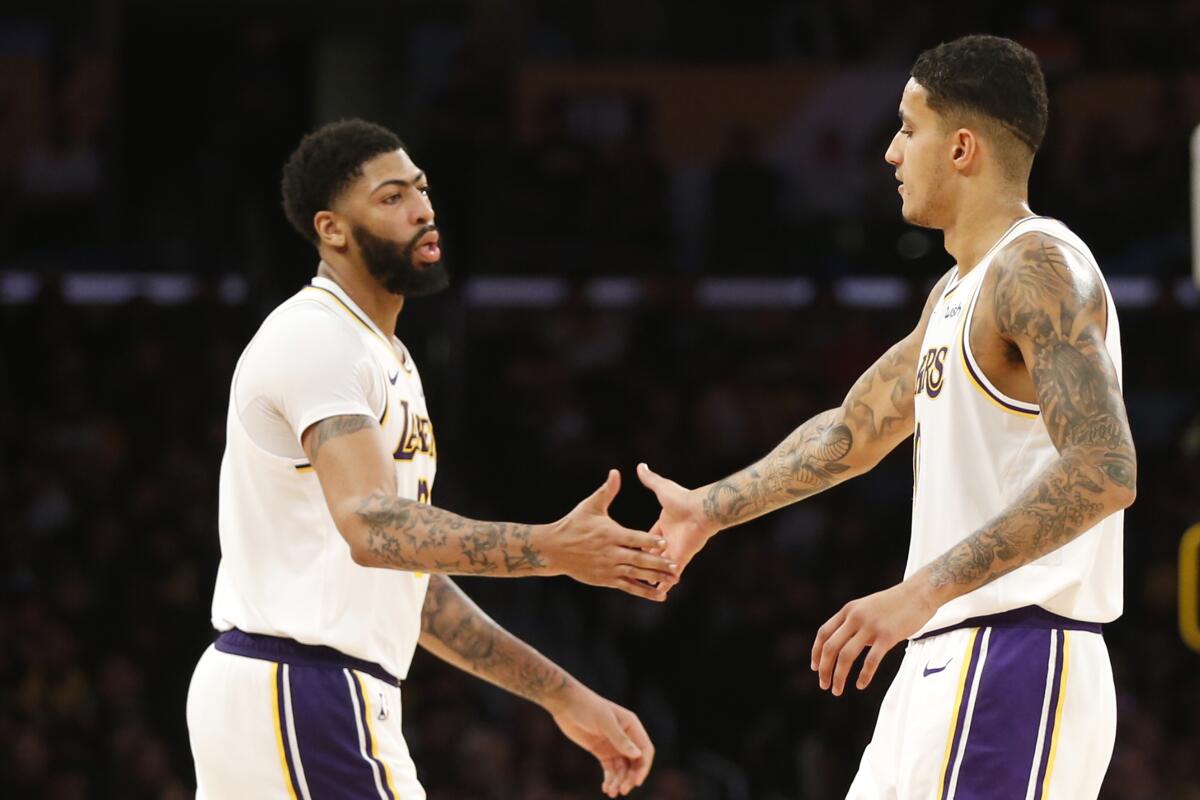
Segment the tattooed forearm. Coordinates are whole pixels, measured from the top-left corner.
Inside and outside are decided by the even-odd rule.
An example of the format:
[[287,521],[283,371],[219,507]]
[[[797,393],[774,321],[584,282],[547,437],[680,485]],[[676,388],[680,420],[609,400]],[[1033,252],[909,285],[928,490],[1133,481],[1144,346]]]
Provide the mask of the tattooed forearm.
[[475,521],[427,504],[376,491],[363,501],[354,513],[365,527],[365,538],[359,549],[359,560],[370,565],[409,570],[437,571],[442,573],[508,576],[537,574],[547,564],[540,549],[533,541],[533,525]]
[[853,446],[853,433],[842,421],[841,409],[833,409],[814,417],[795,431],[761,461],[712,485],[705,495],[704,504],[705,516],[725,527],[745,521],[778,507],[814,494],[839,482],[850,467],[842,461]]
[[569,683],[569,676],[562,669],[496,624],[448,577],[436,575],[431,577],[422,612],[421,623],[422,627],[421,644],[435,655],[498,686],[539,704],[551,703]]
[[969,590],[985,584],[1060,547],[1094,525],[1115,510],[1105,499],[1105,481],[1098,468],[1081,455],[1069,454],[1051,466],[1015,504],[983,528],[971,535],[930,564],[928,578],[933,587],[956,585]]
[[1062,546],[1134,500],[1136,489],[1136,458],[1117,376],[1105,347],[1106,297],[1094,272],[1086,265],[1074,265],[1067,252],[1046,236],[1018,240],[999,260],[992,305],[998,332],[1019,347],[1036,389],[1043,423],[1060,456],[1011,507],[928,566],[929,582],[936,587],[953,585],[969,591]]
[[313,426],[311,437],[308,440],[308,456],[311,461],[315,461],[322,445],[332,439],[347,435],[363,429],[373,424],[373,419],[363,415],[340,415],[321,420]]
[[724,527],[737,524],[815,494],[867,470],[911,433],[913,425],[913,383],[916,369],[910,340],[895,345],[856,381],[841,407],[823,412],[804,423],[759,462],[710,486],[705,493],[704,510],[707,519]]

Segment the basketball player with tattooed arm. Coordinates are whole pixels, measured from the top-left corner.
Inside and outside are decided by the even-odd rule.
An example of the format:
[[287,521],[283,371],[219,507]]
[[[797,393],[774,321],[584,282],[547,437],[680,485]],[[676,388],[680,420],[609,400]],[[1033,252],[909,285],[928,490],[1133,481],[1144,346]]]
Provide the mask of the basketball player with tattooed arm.
[[593,754],[603,767],[602,790],[610,797],[630,792],[647,774],[655,752],[637,716],[589,690],[552,662],[496,625],[448,577],[456,574],[513,577],[567,574],[581,581],[661,601],[678,571],[659,551],[667,543],[655,536],[621,527],[606,515],[620,482],[614,470],[599,489],[558,522],[542,525],[475,521],[429,505],[438,454],[420,380],[410,353],[393,334],[404,302],[447,286],[426,177],[393,133],[374,124],[353,120],[326,125],[303,139],[283,170],[284,207],[291,224],[317,248],[321,259],[314,280],[270,314],[241,355],[233,377],[219,495],[220,562],[213,602],[213,623],[221,634],[201,658],[190,686],[187,714],[200,799],[419,800],[425,797],[402,734],[400,686],[418,644],[448,662],[544,707],[567,737]]
[[1110,758],[1115,737],[1115,691],[1101,627],[1122,612],[1122,512],[1135,498],[1136,460],[1122,397],[1119,327],[1111,295],[1088,247],[1060,221],[1032,214],[1027,199],[1028,176],[1047,123],[1047,99],[1043,76],[1034,54],[1008,39],[971,35],[931,49],[918,57],[899,103],[900,126],[884,157],[895,168],[904,219],[940,231],[955,265],[935,284],[916,327],[863,374],[840,404],[802,424],[760,462],[717,482],[691,492],[639,465],[639,475],[663,505],[655,530],[669,541],[668,553],[682,566],[717,532],[803,499],[869,470],[902,441],[913,437],[914,490],[911,545],[903,582],[845,605],[818,630],[811,658],[822,688],[840,696],[856,659],[867,651],[855,685],[866,688],[887,651],[906,640],[906,652],[848,795],[856,800],[1096,798]]

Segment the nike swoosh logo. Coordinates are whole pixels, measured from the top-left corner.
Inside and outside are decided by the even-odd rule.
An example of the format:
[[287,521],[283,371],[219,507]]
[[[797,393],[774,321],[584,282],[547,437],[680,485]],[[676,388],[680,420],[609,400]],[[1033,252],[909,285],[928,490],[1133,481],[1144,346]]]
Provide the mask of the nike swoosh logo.
[[940,667],[932,668],[927,664],[923,671],[923,677],[927,677],[933,674],[938,673],[946,669],[952,659],[945,662],[947,663]]
[[388,378],[391,384],[394,385],[396,384],[400,374],[398,370],[394,375],[388,375]]

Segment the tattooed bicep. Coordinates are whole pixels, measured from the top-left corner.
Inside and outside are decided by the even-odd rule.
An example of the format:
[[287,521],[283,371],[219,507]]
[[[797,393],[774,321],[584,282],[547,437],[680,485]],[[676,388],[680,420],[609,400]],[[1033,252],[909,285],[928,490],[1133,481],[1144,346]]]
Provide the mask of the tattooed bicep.
[[1105,293],[1095,270],[1074,250],[1059,240],[1041,233],[1018,237],[997,256],[992,300],[994,317],[998,332],[1026,351],[1059,339],[1077,339],[1085,335],[1098,335],[1102,340],[1107,321]]
[[1043,423],[1058,449],[1069,447],[1088,449],[1119,484],[1131,482],[1132,444],[1118,377],[1106,347],[1107,299],[1097,273],[1072,251],[1047,237],[1031,237],[1003,263],[997,277],[994,299],[997,328],[1021,348],[1037,394]]
[[322,446],[330,440],[351,434],[377,424],[373,418],[365,415],[337,415],[320,420],[307,428],[302,435],[302,445],[310,461],[315,461]]

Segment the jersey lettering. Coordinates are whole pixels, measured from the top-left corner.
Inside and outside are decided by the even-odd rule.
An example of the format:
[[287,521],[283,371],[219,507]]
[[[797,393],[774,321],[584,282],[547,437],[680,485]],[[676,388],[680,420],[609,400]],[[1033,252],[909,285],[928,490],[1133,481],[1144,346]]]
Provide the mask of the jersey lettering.
[[424,453],[436,459],[436,444],[431,421],[426,417],[411,412],[409,402],[403,399],[400,403],[404,423],[396,450],[393,455],[394,459],[398,461],[411,461],[417,453]]
[[944,371],[945,361],[949,348],[944,346],[939,348],[931,348],[923,355],[917,371],[917,381],[916,394],[926,393],[931,399],[935,399],[941,392],[944,384]]

